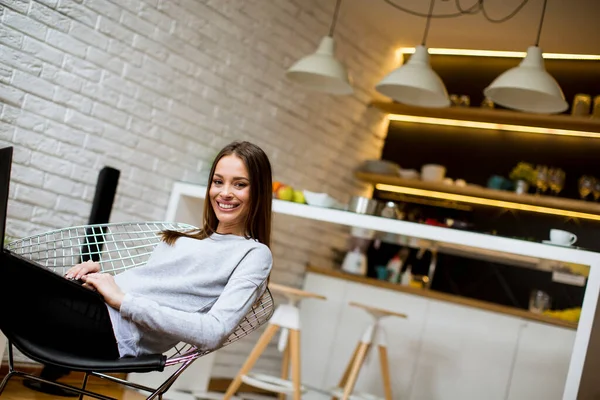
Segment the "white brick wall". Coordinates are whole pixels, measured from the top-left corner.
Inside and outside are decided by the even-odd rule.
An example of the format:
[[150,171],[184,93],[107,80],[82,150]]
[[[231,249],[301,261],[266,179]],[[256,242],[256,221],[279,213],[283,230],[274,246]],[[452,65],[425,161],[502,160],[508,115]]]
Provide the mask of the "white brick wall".
[[[345,18],[343,7],[336,33],[339,57],[347,64],[355,80],[356,94],[344,98],[308,92],[285,80],[284,71],[297,59],[314,51],[322,35],[327,33],[335,1],[327,0],[0,0],[0,146],[15,146],[13,175],[8,216],[8,235],[20,237],[50,229],[85,223],[89,215],[98,172],[105,165],[122,170],[111,221],[163,219],[173,181],[198,178],[205,172],[220,147],[237,138],[255,142],[267,152],[273,164],[274,178],[298,188],[328,192],[342,201],[367,189],[353,180],[352,171],[361,160],[379,157],[387,124],[380,113],[366,107],[375,94],[372,87],[390,69],[393,59],[392,44],[358,19]],[[307,262],[331,266],[331,247],[344,248],[347,229],[276,215],[273,236],[274,267],[272,281],[300,287]],[[259,335],[255,335],[218,353],[214,376],[233,377]],[[256,368],[276,374],[280,359],[273,343]]]

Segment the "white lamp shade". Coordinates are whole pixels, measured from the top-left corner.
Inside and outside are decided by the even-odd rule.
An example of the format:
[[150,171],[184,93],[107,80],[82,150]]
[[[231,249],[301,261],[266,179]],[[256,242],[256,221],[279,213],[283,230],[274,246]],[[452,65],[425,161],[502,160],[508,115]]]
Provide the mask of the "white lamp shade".
[[429,107],[446,107],[450,105],[447,91],[444,84],[440,78],[430,66],[428,49],[422,45],[416,47],[415,51],[407,63],[394,70],[382,79],[376,86],[376,90],[398,102],[416,106]]
[[484,95],[495,103],[505,107],[527,112],[540,113],[559,113],[568,109],[568,104],[560,87],[556,81],[545,69],[541,49],[536,46],[530,46],[525,57],[519,65],[506,71],[496,78],[484,91]]
[[353,93],[353,89],[346,69],[343,64],[334,58],[335,43],[332,37],[327,36],[322,39],[316,52],[301,59],[294,64],[287,70],[286,75],[289,79],[309,89],[336,95],[347,95]]

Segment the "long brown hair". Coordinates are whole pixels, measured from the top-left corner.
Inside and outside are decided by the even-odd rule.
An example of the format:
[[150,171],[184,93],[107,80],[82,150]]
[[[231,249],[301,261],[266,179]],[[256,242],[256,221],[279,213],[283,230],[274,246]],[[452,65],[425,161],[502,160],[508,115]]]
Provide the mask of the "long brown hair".
[[270,247],[271,216],[272,202],[272,174],[269,159],[261,148],[247,141],[234,141],[223,148],[218,154],[213,162],[210,172],[204,203],[203,216],[203,225],[199,230],[190,232],[178,232],[170,230],[161,232],[162,239],[172,246],[179,237],[186,237],[198,239],[205,239],[215,233],[219,222],[214,211],[209,194],[217,164],[223,156],[235,155],[243,161],[249,174],[250,186],[250,210],[245,221],[245,234],[247,238],[252,238]]

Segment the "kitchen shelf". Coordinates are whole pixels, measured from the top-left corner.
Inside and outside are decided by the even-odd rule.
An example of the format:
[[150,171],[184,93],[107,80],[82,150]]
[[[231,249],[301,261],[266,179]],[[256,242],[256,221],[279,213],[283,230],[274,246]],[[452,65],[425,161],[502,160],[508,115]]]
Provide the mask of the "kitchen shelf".
[[[546,115],[499,109],[488,109],[476,107],[460,107],[432,108],[409,106],[395,102],[373,101],[370,105],[387,113],[408,116],[460,121],[497,124],[499,129],[507,129],[501,125],[512,125],[563,131],[564,132],[546,132],[568,134],[576,136],[587,136],[600,138],[600,119],[594,119],[587,117],[579,117],[563,114]],[[427,123],[427,119],[422,122]]]
[[405,194],[444,199],[444,194],[448,195],[448,199],[474,204],[519,209],[549,214],[570,216],[576,218],[585,218],[595,220],[600,220],[600,204],[586,201],[541,195],[521,194],[509,191],[491,189],[478,186],[468,185],[463,187],[435,182],[431,182],[414,179],[406,179],[390,175],[377,174],[362,172],[355,172],[355,177],[361,181],[373,184],[376,188],[384,190],[381,185],[388,185],[400,188]]

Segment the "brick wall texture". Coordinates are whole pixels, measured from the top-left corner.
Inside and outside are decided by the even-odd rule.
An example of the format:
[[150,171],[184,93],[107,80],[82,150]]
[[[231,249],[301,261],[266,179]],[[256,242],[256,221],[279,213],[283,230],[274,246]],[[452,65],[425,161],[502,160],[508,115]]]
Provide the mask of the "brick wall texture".
[[[379,158],[388,122],[383,115],[367,105],[375,97],[374,86],[393,65],[393,43],[362,22],[359,14],[346,13],[343,6],[335,33],[338,57],[348,66],[354,80],[355,94],[341,98],[307,91],[286,80],[284,72],[295,60],[314,51],[321,37],[328,32],[335,0],[0,0],[0,147],[15,146],[7,229],[10,236],[19,237],[88,222],[99,169],[107,165],[122,171],[110,221],[163,220],[173,182],[180,180],[205,183],[202,179],[219,149],[234,139],[245,139],[260,145],[271,158],[275,179],[301,189],[328,193],[344,203],[352,194],[362,194],[369,189],[354,180],[351,171],[364,159]],[[274,281],[300,288],[307,263],[332,266],[332,247],[344,249],[349,228],[311,222],[295,217],[275,216],[273,229]],[[233,377],[258,337],[257,332],[242,342],[218,352],[213,377]],[[277,374],[280,358],[274,343],[257,364],[256,369]]]

